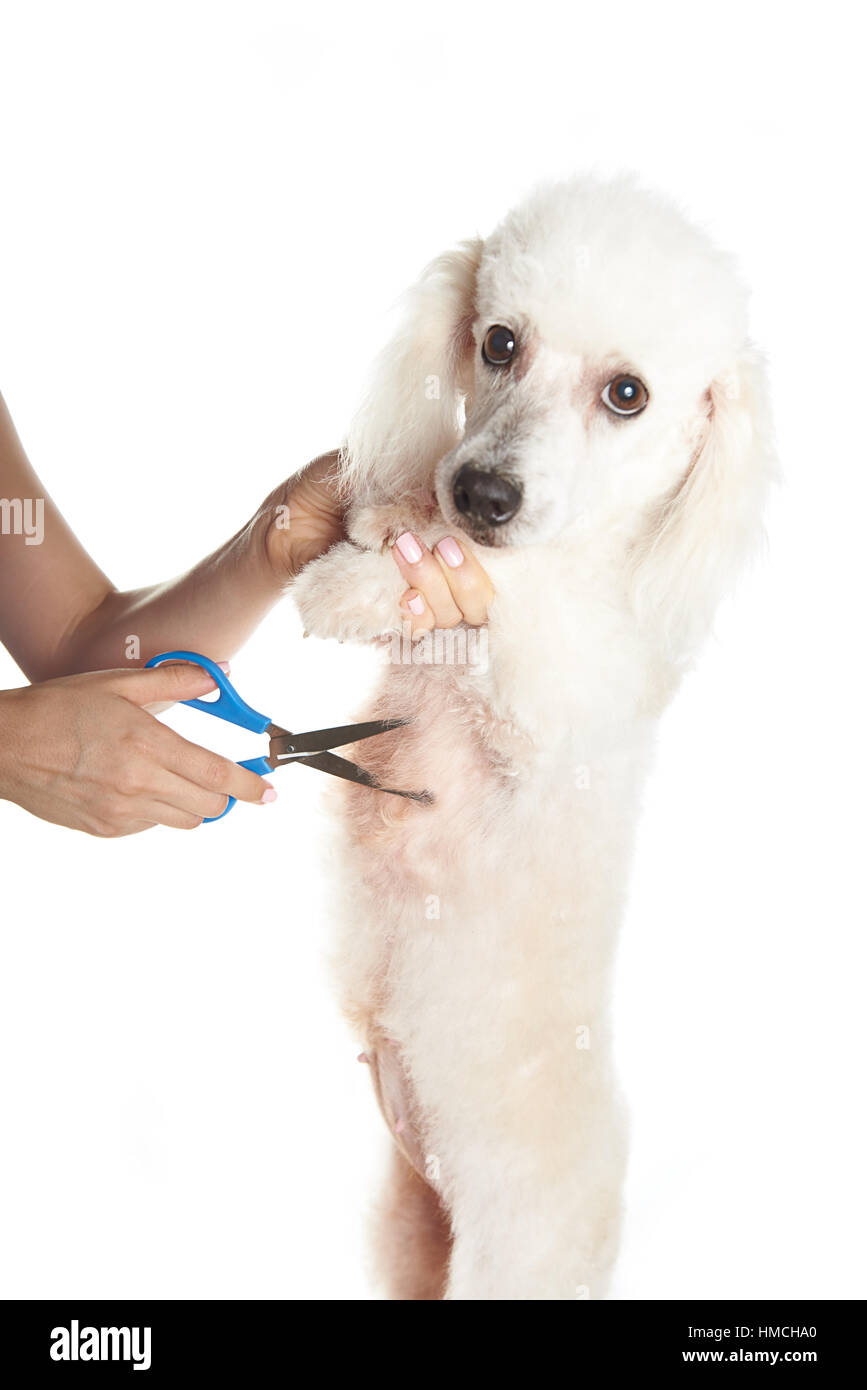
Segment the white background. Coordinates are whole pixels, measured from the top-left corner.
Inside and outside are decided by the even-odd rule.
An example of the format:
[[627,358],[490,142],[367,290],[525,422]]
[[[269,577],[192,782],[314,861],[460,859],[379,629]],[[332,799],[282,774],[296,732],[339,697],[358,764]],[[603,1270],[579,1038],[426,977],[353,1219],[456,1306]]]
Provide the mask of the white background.
[[[673,194],[741,259],[754,292],[754,335],[769,354],[785,484],[770,515],[768,556],[721,615],[717,638],[666,717],[646,807],[621,951],[616,1010],[622,1076],[633,1118],[627,1220],[616,1292],[627,1297],[864,1296],[864,837],[863,538],[865,522],[861,35],[855,6],[736,3],[360,5],[15,3],[0,3],[0,384],[39,474],[114,582],[125,588],[172,575],[231,533],[279,478],[340,438],[394,299],[429,257],[460,237],[484,231],[539,177],[629,167]],[[279,802],[192,834],[160,830],[119,842],[94,842],[0,805],[2,916],[0,1004],[0,1295],[368,1298],[362,1223],[387,1139],[328,986],[326,895],[331,862],[319,778],[297,769],[278,779]],[[233,663],[247,700],[301,729],[353,717],[374,674],[369,654],[302,639],[292,608],[284,603]],[[224,751],[250,755],[250,739],[182,709],[171,717]],[[14,665],[2,657],[0,684],[21,683]]]

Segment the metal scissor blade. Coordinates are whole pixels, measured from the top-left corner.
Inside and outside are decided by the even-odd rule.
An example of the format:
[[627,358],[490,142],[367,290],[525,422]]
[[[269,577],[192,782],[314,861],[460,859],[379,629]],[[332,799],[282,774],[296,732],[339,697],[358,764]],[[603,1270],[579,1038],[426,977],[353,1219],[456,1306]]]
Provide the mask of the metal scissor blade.
[[396,795],[425,804],[431,804],[434,799],[429,791],[417,792],[405,791],[384,787],[375,775],[350,761],[330,752],[324,752],[316,755],[291,759],[296,765],[308,766],[388,794]]
[[395,718],[318,730],[297,734],[282,731],[272,737],[271,755],[278,762],[291,760],[294,756],[322,752],[384,733],[408,724],[408,720]]

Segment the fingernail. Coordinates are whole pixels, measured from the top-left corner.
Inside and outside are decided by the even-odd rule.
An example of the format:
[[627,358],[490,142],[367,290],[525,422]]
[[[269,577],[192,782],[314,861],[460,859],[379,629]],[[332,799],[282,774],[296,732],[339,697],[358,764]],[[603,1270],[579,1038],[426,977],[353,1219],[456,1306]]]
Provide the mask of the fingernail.
[[407,599],[407,605],[409,609],[414,615],[419,616],[424,613],[424,601],[420,594],[416,594]]
[[264,792],[260,800],[260,804],[266,804],[274,802],[277,798],[277,791],[269,785]]
[[414,535],[410,532],[406,532],[399,537],[396,542],[397,547],[403,557],[408,563],[413,564],[418,563],[422,557],[422,550]]
[[361,1052],[357,1057],[357,1062],[365,1064],[369,1064],[369,1057],[365,1052]]
[[230,672],[230,666],[228,662],[219,661],[215,663],[224,673],[229,674]]
[[462,551],[456,541],[451,537],[446,537],[436,544],[436,549],[449,567],[456,568],[460,566],[464,560],[464,556]]

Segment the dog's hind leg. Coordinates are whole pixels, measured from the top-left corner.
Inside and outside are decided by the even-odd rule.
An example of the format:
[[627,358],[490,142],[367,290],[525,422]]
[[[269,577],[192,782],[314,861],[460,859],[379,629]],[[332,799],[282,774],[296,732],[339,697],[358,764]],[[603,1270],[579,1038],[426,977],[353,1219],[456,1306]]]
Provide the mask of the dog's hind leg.
[[451,1243],[449,1220],[435,1190],[414,1168],[395,1145],[387,1185],[377,1210],[374,1249],[377,1280],[391,1300],[437,1300],[442,1298],[446,1289]]

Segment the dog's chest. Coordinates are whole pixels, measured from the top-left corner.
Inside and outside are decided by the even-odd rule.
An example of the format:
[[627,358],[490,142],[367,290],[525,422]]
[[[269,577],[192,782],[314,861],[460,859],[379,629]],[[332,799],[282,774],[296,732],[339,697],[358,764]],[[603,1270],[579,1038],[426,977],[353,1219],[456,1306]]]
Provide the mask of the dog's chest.
[[586,748],[596,743],[609,746],[625,734],[626,738],[645,700],[648,675],[648,652],[636,632],[634,615],[623,597],[619,570],[609,571],[600,559],[598,573],[587,558],[586,567],[573,559],[536,554],[499,557],[492,566],[498,586],[487,637],[487,674],[483,690],[494,715],[518,726],[544,748],[569,737]]

